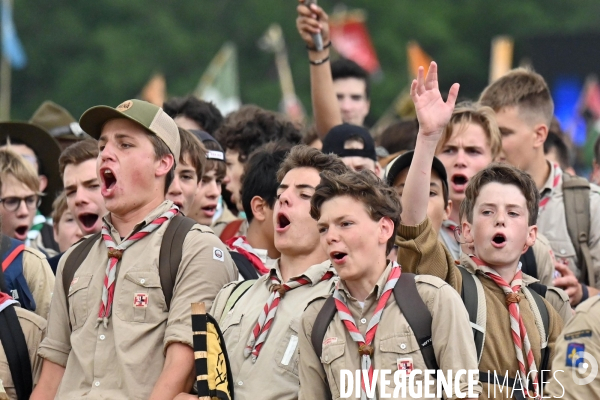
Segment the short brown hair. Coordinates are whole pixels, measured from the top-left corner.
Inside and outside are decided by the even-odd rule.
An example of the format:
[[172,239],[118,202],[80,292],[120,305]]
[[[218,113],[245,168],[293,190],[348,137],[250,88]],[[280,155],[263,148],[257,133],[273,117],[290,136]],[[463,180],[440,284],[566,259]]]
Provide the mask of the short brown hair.
[[67,209],[67,204],[65,191],[62,191],[55,199],[52,205],[52,212],[51,216],[56,230],[58,233],[58,228],[60,220]]
[[204,173],[207,160],[206,155],[207,152],[204,146],[197,137],[187,130],[180,127],[178,127],[181,143],[181,149],[179,162],[184,163],[184,156],[188,154],[191,165],[196,169],[198,183],[200,181]]
[[547,126],[550,126],[554,111],[554,106],[550,91],[543,77],[539,74],[530,69],[522,68],[518,68],[512,70],[485,88],[480,97],[480,103],[490,107],[496,112],[506,107],[518,107],[519,111],[523,111],[533,113],[542,116]]
[[98,143],[95,139],[85,139],[87,140],[80,141],[73,144],[64,149],[61,154],[59,160],[59,169],[61,177],[63,177],[66,166],[71,164],[78,165],[91,159],[97,159],[99,154]]
[[444,130],[441,138],[436,149],[436,153],[441,152],[442,147],[448,142],[454,133],[463,131],[470,123],[480,125],[486,134],[491,151],[492,159],[495,159],[502,149],[501,134],[497,124],[494,111],[490,107],[468,102],[462,102],[457,105],[454,110],[451,118]]
[[482,189],[486,184],[496,182],[505,185],[513,185],[519,188],[525,198],[529,215],[528,220],[529,226],[535,225],[537,220],[540,195],[535,183],[529,174],[515,167],[502,163],[494,163],[479,172],[470,180],[465,193],[465,199],[461,202],[459,219],[462,221],[464,216],[470,224],[473,222],[473,210],[477,199]]
[[367,212],[373,221],[379,221],[382,217],[387,217],[391,219],[394,225],[393,233],[386,246],[386,255],[391,251],[395,241],[395,233],[400,223],[401,205],[400,201],[394,190],[386,184],[371,172],[366,170],[357,172],[349,170],[342,174],[337,174],[330,171],[325,171],[320,174],[321,181],[311,199],[311,217],[317,221],[320,217],[320,211],[323,203],[336,197],[348,196],[358,201],[362,202]]
[[[146,133],[153,146],[155,153],[155,159],[158,160],[165,156],[170,155],[174,155],[164,141],[155,134],[146,129]],[[173,165],[171,169],[167,174],[165,178],[165,182],[164,193],[166,195],[170,186],[174,179],[177,160],[174,159]]]
[[0,193],[2,190],[2,183],[6,178],[7,175],[11,174],[20,182],[24,184],[35,193],[40,196],[41,194],[39,190],[39,180],[37,172],[33,168],[32,164],[27,161],[20,155],[12,150],[10,144],[6,147],[0,149]]
[[292,149],[281,165],[277,173],[277,179],[280,183],[290,170],[303,167],[316,169],[319,173],[325,171],[331,171],[334,173],[341,174],[349,170],[348,169],[339,156],[331,154],[325,154],[318,150],[306,145],[296,145]]

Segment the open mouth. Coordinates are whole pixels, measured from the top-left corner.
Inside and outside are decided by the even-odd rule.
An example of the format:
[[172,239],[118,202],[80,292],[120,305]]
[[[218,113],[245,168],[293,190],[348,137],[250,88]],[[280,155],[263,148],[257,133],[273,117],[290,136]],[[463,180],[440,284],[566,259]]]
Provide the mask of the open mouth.
[[464,175],[460,174],[456,174],[452,176],[451,180],[455,185],[462,186],[467,184],[468,182],[468,178]]
[[102,179],[106,188],[108,189],[112,189],[115,185],[117,181],[117,180],[114,174],[111,170],[107,169],[104,169],[102,175]]
[[343,262],[345,258],[347,255],[347,253],[335,251],[330,253],[330,259],[336,263]]
[[283,229],[287,228],[290,224],[291,223],[287,216],[286,216],[283,214],[279,214],[277,218],[277,225],[278,229]]
[[28,226],[20,226],[15,229],[15,232],[18,237],[25,237],[29,229]]
[[505,242],[506,244],[506,237],[502,234],[496,234],[492,239],[492,241],[496,246],[497,247],[502,246]]
[[98,220],[99,216],[98,214],[88,213],[83,213],[78,216],[79,220],[84,227],[88,229],[89,229],[93,228]]

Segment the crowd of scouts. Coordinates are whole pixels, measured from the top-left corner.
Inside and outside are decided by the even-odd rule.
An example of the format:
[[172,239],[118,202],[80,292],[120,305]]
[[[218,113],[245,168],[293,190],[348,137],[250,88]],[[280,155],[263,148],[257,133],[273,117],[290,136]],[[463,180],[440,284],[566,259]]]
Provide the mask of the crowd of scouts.
[[[134,98],[114,107],[98,106],[87,109],[78,122],[58,105],[46,101],[29,121],[0,123],[0,205],[2,272],[0,276],[0,399],[196,399],[190,303],[203,302],[222,330],[236,399],[339,399],[347,390],[341,379],[342,370],[356,371],[368,381],[374,370],[438,370],[443,371],[476,370],[475,398],[520,399],[533,398],[600,399],[600,378],[596,378],[600,356],[600,187],[570,173],[561,133],[553,121],[553,102],[543,77],[529,69],[515,69],[488,86],[476,102],[458,102],[459,84],[452,85],[445,101],[439,90],[437,64],[421,70],[409,89],[418,119],[391,124],[375,142],[363,123],[370,109],[368,75],[350,60],[330,61],[328,16],[319,6],[298,6],[297,28],[307,47],[315,125],[301,128],[281,115],[250,105],[223,117],[213,104],[192,97],[171,99],[161,107]],[[465,391],[471,383],[464,374],[455,390]],[[318,51],[312,39],[319,32],[325,47]],[[379,398],[368,394],[363,381],[360,398]],[[392,393],[395,383],[375,391]],[[593,177],[600,175],[596,162]]]

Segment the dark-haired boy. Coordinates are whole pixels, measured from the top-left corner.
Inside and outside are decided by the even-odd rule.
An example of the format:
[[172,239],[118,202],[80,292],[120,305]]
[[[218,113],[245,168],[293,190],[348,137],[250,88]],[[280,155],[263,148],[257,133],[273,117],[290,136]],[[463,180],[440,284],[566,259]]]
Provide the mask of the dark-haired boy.
[[189,130],[201,130],[213,135],[223,122],[223,117],[220,111],[212,102],[207,102],[192,95],[185,97],[178,97],[172,98],[166,101],[163,106],[164,110],[175,122],[180,127]]
[[[299,332],[300,360],[300,399],[336,399],[349,389],[354,393],[354,385],[347,383],[343,386],[339,379],[343,370],[348,370],[354,375],[357,370],[369,370],[369,376],[375,370],[407,371],[432,369],[419,348],[417,334],[402,306],[403,299],[396,298],[395,285],[401,285],[400,278],[412,280],[425,313],[431,313],[431,339],[436,362],[446,377],[462,370],[477,370],[477,361],[475,348],[471,339],[468,315],[457,293],[441,279],[432,276],[402,277],[405,272],[394,262],[385,259],[393,244],[401,210],[400,202],[393,190],[368,171],[339,174],[324,173],[311,201],[311,216],[318,220],[321,246],[329,256],[332,264],[340,277],[333,294],[335,313],[327,326],[322,342],[321,355],[314,348],[315,329],[329,296],[312,302],[303,314]],[[362,398],[384,398],[383,392],[396,398],[402,392],[392,377],[386,384],[377,379],[369,383],[376,386],[377,396],[367,395],[366,383],[362,385]],[[452,398],[457,397],[457,389],[472,399],[481,389],[476,379],[470,383],[466,373],[458,380],[453,380]],[[407,396],[405,383],[401,398],[422,398],[427,395],[413,389],[428,386],[424,373],[416,378]],[[413,307],[417,300],[411,298],[409,307]],[[433,388],[437,387],[437,379],[433,377]],[[360,380],[366,379],[362,372]]]
[[[571,190],[574,197],[581,193],[587,193],[583,188],[589,183],[584,180],[578,183],[581,189],[566,189],[566,181],[575,181],[557,165],[545,160],[544,146],[553,117],[554,106],[550,91],[543,77],[529,69],[519,68],[511,71],[488,86],[481,95],[480,102],[492,108],[496,113],[496,119],[502,135],[502,150],[500,159],[530,174],[540,193],[540,210],[537,222],[540,232],[547,237],[556,256],[569,266],[557,262],[556,269],[563,275],[554,281],[554,285],[565,289],[573,306],[589,297],[600,293],[600,229],[600,187],[593,184],[589,185],[589,210],[583,210],[581,217],[576,214],[575,206],[565,207],[567,190]],[[578,226],[577,219],[589,220],[589,230],[585,232]],[[582,203],[583,199],[574,198],[574,203]]]
[[192,212],[192,208],[196,194],[199,188],[199,184],[204,171],[204,167],[206,163],[206,150],[200,141],[191,133],[185,129],[178,127],[179,134],[181,142],[181,152],[179,160],[176,166],[174,178],[167,193],[166,198],[178,206],[183,213],[187,216]]
[[[432,159],[447,120],[439,110],[442,100],[436,85],[431,85],[429,90],[415,90],[413,82],[410,93],[415,103],[420,125],[415,154],[405,185],[402,200],[403,207],[402,220],[396,243],[400,246],[399,260],[406,260],[412,272],[437,276],[443,279],[463,295],[463,287],[472,282],[481,296],[477,295],[477,330],[485,336],[480,346],[479,360],[480,380],[485,384],[481,398],[496,397],[501,391],[500,398],[512,398],[512,392],[523,395],[540,394],[541,377],[536,371],[544,369],[549,371],[549,362],[553,357],[554,343],[563,325],[563,320],[554,307],[558,307],[564,316],[569,308],[567,299],[548,289],[545,297],[554,297],[553,305],[529,287],[536,280],[520,272],[519,257],[535,242],[537,229],[535,225],[539,196],[534,183],[527,174],[508,166],[494,165],[481,171],[471,178],[461,209],[466,220],[461,227],[466,240],[474,243],[474,254],[461,256],[462,267],[457,267],[448,256],[447,250],[437,240],[427,216],[427,201]],[[506,387],[488,387],[494,380],[494,375],[511,378]],[[528,379],[531,385],[523,385],[525,389],[514,383],[515,378]],[[539,317],[545,309],[548,316],[548,328],[544,327]],[[543,311],[537,305],[543,303]]]

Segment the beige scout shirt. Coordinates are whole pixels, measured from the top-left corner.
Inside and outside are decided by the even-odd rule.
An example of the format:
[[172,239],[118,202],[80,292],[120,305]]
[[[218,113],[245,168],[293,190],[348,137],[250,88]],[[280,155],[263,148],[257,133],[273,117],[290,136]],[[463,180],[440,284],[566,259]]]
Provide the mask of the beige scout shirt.
[[[566,259],[570,268],[578,278],[581,276],[580,270],[577,266],[577,256],[567,229],[566,216],[564,205],[564,199],[562,187],[562,173],[558,186],[552,189],[553,179],[556,171],[553,164],[549,162],[551,169],[550,174],[544,186],[540,192],[541,197],[550,192],[550,200],[543,209],[540,209],[537,224],[539,231],[545,235],[548,239],[554,252],[555,257],[559,259]],[[590,232],[588,242],[589,247],[595,272],[595,276],[596,288],[600,289],[600,228],[600,187],[590,183]]]
[[[46,320],[43,318],[27,310],[17,307],[14,308],[18,317],[27,345],[32,369],[33,381],[34,385],[37,383],[41,369],[42,359],[37,354],[37,349],[45,334],[46,330]],[[17,396],[6,356],[0,342],[0,376],[1,384],[4,388],[9,399],[16,400]]]
[[[505,293],[493,281],[482,273],[468,256],[462,256],[461,261],[468,271],[476,274],[482,284],[486,301],[486,335],[479,367],[480,371],[496,371],[504,376],[507,371],[510,377],[515,377],[519,369],[511,336],[510,317],[505,301]],[[442,278],[460,293],[462,289],[462,276],[447,250],[437,239],[427,217],[421,224],[414,226],[400,225],[396,241],[399,246],[398,261],[403,264],[403,269],[414,273],[432,275]],[[554,343],[564,324],[572,315],[567,296],[560,289],[552,288],[547,291],[545,299],[550,318],[549,337],[550,361],[554,353]],[[527,299],[523,294],[519,304],[536,363],[539,369],[541,361],[541,338],[535,322],[535,318]],[[484,383],[480,398],[511,399],[505,388]],[[524,274],[523,282],[526,287],[537,280]]]
[[[311,334],[316,318],[326,299],[320,299],[310,304],[303,314],[300,329],[300,399],[312,399],[341,398],[340,375],[342,369],[350,370],[353,374],[362,367],[357,343],[353,341],[339,316],[335,315],[324,336],[322,356],[318,359],[311,342]],[[441,371],[477,370],[477,358],[467,312],[460,298],[454,289],[440,279],[432,276],[416,276],[417,290],[432,315],[432,340],[437,361]],[[374,351],[372,361],[373,369],[397,371],[399,359],[407,360],[413,365],[413,369],[426,370],[426,365],[414,334],[392,294],[387,301],[372,344]],[[351,296],[343,282],[340,282],[340,290],[345,299],[359,329],[364,336],[391,270],[390,263],[363,304],[364,308]],[[393,377],[389,375],[390,385],[385,388],[386,393],[392,394],[395,387]],[[460,390],[467,393],[467,377],[463,376],[460,381]],[[481,384],[476,384],[473,389],[476,394],[481,393]],[[434,384],[429,388],[430,393],[435,393],[437,384],[434,378]],[[417,375],[419,381],[423,384],[423,375]],[[378,385],[375,393],[381,393],[382,388]],[[408,389],[404,398],[411,399]]]
[[[544,392],[545,397],[551,396],[568,400],[600,399],[600,378],[598,377],[600,364],[600,296],[595,296],[580,304],[577,308],[575,317],[566,324],[556,342],[556,355],[552,364],[553,375],[556,379],[551,379]],[[577,365],[580,358],[576,353],[581,352],[587,353],[584,358],[585,363],[588,363],[588,368],[581,367],[581,372],[572,365]]]
[[535,259],[536,259],[537,273],[537,278],[541,284],[548,286],[552,286],[553,284],[555,268],[553,251],[549,241],[546,236],[538,232],[536,241],[532,247]]
[[[309,302],[316,298],[324,296],[332,292],[335,279],[321,281],[322,276],[328,271],[332,270],[330,260],[308,268],[304,274],[311,280],[312,284],[302,286],[287,292],[279,304],[276,315],[267,338],[255,363],[251,359],[244,356],[244,351],[251,332],[270,294],[270,285],[269,274],[261,276],[222,320],[220,324],[225,339],[235,386],[235,396],[237,400],[272,400],[297,399],[299,386],[298,365],[298,336],[301,314]],[[221,313],[232,288],[227,286],[216,298],[211,313],[217,321],[221,320]],[[281,278],[278,262],[272,270]]]
[[49,312],[51,299],[55,281],[55,277],[44,255],[39,251],[29,247],[25,247],[23,254],[23,275],[32,294],[36,303],[36,308],[35,313],[43,318],[47,318]]
[[[93,245],[88,256],[75,273],[69,292],[69,309],[67,310],[62,280],[63,265],[71,249],[60,260],[48,324],[48,333],[40,347],[39,356],[67,368],[56,399],[91,398],[122,399],[147,399],[163,368],[167,346],[172,343],[179,342],[192,346],[191,313],[190,303],[203,301],[209,307],[221,287],[238,277],[224,244],[206,227],[197,224],[187,235],[183,244],[182,259],[177,275],[170,309],[167,310],[158,272],[158,259],[162,237],[167,227],[166,223],[152,233],[125,250],[118,266],[112,313],[107,328],[97,321],[108,256],[105,242],[99,241]],[[166,200],[135,227],[134,232],[165,212],[173,205]],[[109,226],[114,241],[118,244],[122,242],[108,215],[104,220]],[[147,295],[147,306],[136,305],[133,298],[139,294]]]

